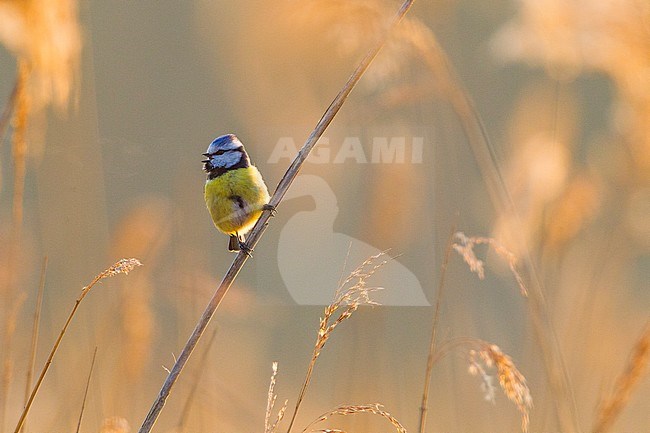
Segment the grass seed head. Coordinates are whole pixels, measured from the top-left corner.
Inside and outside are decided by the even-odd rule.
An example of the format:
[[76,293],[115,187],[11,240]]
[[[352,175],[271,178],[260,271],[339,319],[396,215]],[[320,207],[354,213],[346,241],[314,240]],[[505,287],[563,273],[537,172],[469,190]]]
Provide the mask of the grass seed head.
[[487,368],[496,368],[499,383],[504,393],[517,407],[521,414],[522,422],[522,431],[527,433],[529,422],[529,412],[532,405],[532,398],[525,377],[519,371],[510,357],[501,351],[497,345],[481,342],[478,349],[469,351],[469,372],[474,375],[479,375],[482,379],[482,384],[487,400],[493,400],[494,396],[494,388],[492,385],[492,380],[487,373],[483,365]]

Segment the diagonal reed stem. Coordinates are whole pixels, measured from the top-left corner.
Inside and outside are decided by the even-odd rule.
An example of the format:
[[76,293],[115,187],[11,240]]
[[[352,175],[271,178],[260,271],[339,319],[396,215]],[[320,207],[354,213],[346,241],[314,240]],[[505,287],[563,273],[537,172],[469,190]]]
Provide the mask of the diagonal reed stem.
[[634,346],[625,369],[616,380],[615,388],[609,396],[600,402],[595,424],[592,430],[593,433],[605,433],[611,430],[612,426],[617,419],[628,402],[634,389],[639,383],[647,372],[650,365],[650,319],[649,319],[640,337]]
[[[331,123],[353,89],[370,65],[387,40],[391,31],[401,20],[412,6],[414,0],[405,0],[386,31],[373,47],[369,50],[327,109],[308,138],[279,183],[269,203],[273,208],[278,206],[312,150],[324,132]],[[175,383],[218,307],[248,258],[246,253],[240,251],[224,276],[219,286],[210,300],[164,383],[158,395],[140,428],[138,433],[149,433],[157,420]],[[247,243],[253,249],[266,229],[271,213],[266,210],[255,225],[247,238]]]
[[430,385],[436,350],[438,325],[440,316],[440,311],[446,279],[447,270],[451,253],[453,248],[453,237],[456,231],[456,227],[454,224],[450,233],[441,267],[441,272],[438,284],[434,314],[432,322],[432,330],[426,367],[425,374],[425,378],[420,410],[419,429],[419,433],[425,433],[426,427],[426,421],[428,409],[428,402],[430,391]]

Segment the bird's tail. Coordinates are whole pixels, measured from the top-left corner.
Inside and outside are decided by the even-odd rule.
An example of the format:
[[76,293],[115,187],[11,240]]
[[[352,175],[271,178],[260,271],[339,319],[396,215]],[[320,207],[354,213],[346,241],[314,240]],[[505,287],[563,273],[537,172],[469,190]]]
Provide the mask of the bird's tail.
[[236,252],[240,250],[240,241],[243,242],[243,238],[244,237],[233,234],[234,235],[230,235],[228,250],[232,252]]

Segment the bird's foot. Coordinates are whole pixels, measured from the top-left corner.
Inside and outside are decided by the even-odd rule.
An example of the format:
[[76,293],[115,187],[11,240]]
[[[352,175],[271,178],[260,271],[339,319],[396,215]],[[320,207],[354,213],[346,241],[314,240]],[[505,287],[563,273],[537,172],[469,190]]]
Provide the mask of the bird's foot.
[[252,255],[253,249],[245,242],[241,240],[238,242],[239,250],[243,252],[245,254],[250,258],[254,257]]
[[276,207],[270,204],[266,204],[262,206],[262,210],[265,211],[269,211],[272,218],[273,217],[275,216],[277,212]]

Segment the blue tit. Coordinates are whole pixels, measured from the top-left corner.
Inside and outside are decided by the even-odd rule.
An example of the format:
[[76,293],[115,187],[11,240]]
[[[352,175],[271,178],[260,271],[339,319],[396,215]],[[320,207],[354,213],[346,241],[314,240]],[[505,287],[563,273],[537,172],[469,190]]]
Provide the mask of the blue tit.
[[208,146],[207,153],[202,154],[208,158],[203,161],[203,170],[208,174],[204,190],[204,196],[207,208],[217,229],[230,236],[229,243],[229,251],[243,250],[249,252],[250,250],[246,244],[244,235],[252,228],[264,210],[275,211],[268,203],[270,198],[268,190],[258,169],[251,163],[248,155],[243,145],[235,135],[229,134],[218,137]]

